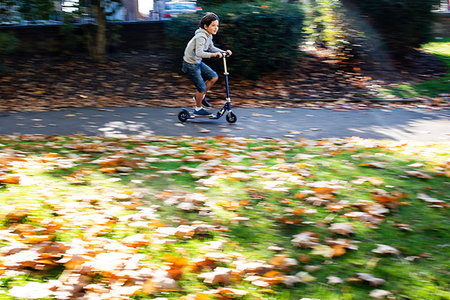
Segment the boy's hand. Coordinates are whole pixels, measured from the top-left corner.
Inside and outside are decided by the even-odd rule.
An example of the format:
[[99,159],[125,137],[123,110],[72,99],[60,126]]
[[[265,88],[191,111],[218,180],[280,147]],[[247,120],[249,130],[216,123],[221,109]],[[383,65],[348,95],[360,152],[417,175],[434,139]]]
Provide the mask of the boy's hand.
[[226,50],[226,51],[228,54],[228,56],[231,56],[232,55],[232,51],[230,50]]
[[222,58],[222,53],[220,52],[216,52],[214,56],[217,57]]

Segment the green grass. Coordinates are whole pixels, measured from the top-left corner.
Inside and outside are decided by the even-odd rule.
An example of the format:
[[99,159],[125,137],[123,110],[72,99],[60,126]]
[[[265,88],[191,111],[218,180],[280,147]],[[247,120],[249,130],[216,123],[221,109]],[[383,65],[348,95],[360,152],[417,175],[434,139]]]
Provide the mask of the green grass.
[[[397,299],[448,299],[450,278],[448,257],[449,217],[447,208],[433,208],[416,196],[420,193],[448,202],[449,180],[444,174],[450,151],[447,144],[401,145],[383,141],[349,140],[269,140],[221,138],[156,138],[152,141],[89,138],[80,136],[46,138],[32,137],[16,141],[7,137],[0,137],[0,174],[20,175],[20,184],[0,184],[0,231],[0,246],[6,247],[20,241],[23,246],[14,251],[36,251],[47,258],[47,266],[42,265],[43,257],[23,263],[11,263],[13,252],[0,255],[0,299],[14,299],[8,292],[15,286],[25,286],[30,282],[47,282],[59,279],[65,287],[71,285],[65,278],[82,274],[85,281],[83,285],[96,284],[97,298],[119,286],[138,287],[134,295],[122,295],[121,299],[150,299],[161,297],[172,299],[220,299],[207,293],[222,286],[243,290],[249,293],[241,299],[369,299],[371,290],[378,288],[390,291]],[[278,253],[297,260],[298,264],[286,269],[275,269],[282,276],[292,276],[308,270],[308,264],[319,268],[308,273],[316,278],[308,283],[297,283],[290,287],[278,282],[263,289],[245,280],[252,272],[237,272],[236,263],[240,260],[267,264]],[[184,266],[175,267],[178,290],[145,292],[135,272],[168,268],[168,254],[187,259]],[[317,233],[318,243],[326,246],[329,239],[351,239],[358,248],[332,258],[313,254],[311,248],[301,248],[292,244],[293,236],[306,231]],[[402,198],[385,203],[389,209],[377,225],[344,216],[348,212],[360,212],[377,203],[371,192],[375,189],[383,189],[391,195],[402,194]],[[121,254],[140,255],[136,267],[122,272],[118,264],[111,274],[108,264],[96,268],[88,267],[98,254]],[[235,273],[228,284],[208,284],[197,276],[215,267],[232,268]],[[210,231],[165,236],[158,233],[159,227],[190,225],[200,222],[214,226]],[[192,268],[196,260],[219,251],[224,257],[198,273]],[[341,236],[328,230],[331,223],[348,222],[354,226],[355,234]],[[381,287],[353,280],[359,271],[387,280]],[[376,244],[388,245],[400,250],[400,255],[375,254]],[[64,259],[71,258],[74,251],[88,259],[76,267],[66,266]],[[404,173],[413,170],[428,174],[432,179],[421,179]],[[330,200],[325,206],[317,206],[308,201],[313,197]],[[344,280],[343,284],[329,285],[327,276],[337,276]],[[317,186],[325,186],[333,189],[332,193],[324,194],[313,190]],[[222,249],[207,249],[209,243],[223,241]],[[189,211],[179,203],[187,203],[197,198]],[[363,176],[376,181],[354,182]],[[138,234],[142,234],[133,243],[125,240]],[[41,242],[32,239],[49,236],[49,240]],[[398,224],[407,224],[411,230],[401,229]],[[343,204],[334,210],[328,205]],[[122,158],[109,163],[104,160]],[[81,181],[72,181],[77,174]],[[272,246],[282,247],[277,252]],[[364,202],[366,206],[355,205]]]
[[442,77],[414,84],[403,84],[392,87],[388,89],[384,89],[383,92],[388,95],[392,95],[399,98],[431,97],[439,97],[440,94],[448,94],[450,90],[450,38],[441,38],[427,44],[423,45],[422,49],[436,56],[446,65],[448,70],[446,74]]

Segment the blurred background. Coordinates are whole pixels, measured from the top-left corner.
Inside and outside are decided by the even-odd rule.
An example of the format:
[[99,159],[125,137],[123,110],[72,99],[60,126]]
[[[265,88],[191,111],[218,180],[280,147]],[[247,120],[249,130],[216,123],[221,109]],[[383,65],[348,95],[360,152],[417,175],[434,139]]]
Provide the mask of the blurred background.
[[[18,91],[29,90],[28,94],[49,102],[56,95],[31,73],[47,70],[54,75],[54,69],[67,69],[70,62],[74,62],[71,71],[56,76],[77,75],[87,80],[90,74],[76,68],[86,68],[95,73],[88,81],[88,85],[80,85],[77,78],[67,79],[64,84],[67,89],[79,89],[79,92],[61,93],[70,99],[74,93],[89,94],[95,104],[100,102],[98,93],[114,95],[117,102],[132,100],[145,104],[158,105],[149,95],[158,96],[163,104],[169,99],[177,99],[191,89],[189,81],[184,79],[179,67],[184,49],[205,12],[212,11],[220,16],[221,27],[214,40],[218,46],[233,50],[234,55],[230,59],[230,71],[239,81],[233,82],[235,89],[243,100],[258,99],[345,99],[448,97],[450,13],[448,0],[369,0],[365,1],[347,0],[293,0],[249,1],[229,0],[225,1],[207,0],[196,1],[108,0],[0,0],[0,76],[7,74],[12,77],[4,81],[0,96],[6,99],[18,101]],[[18,85],[16,78],[25,76],[30,84],[41,85],[41,89],[30,91],[28,86]],[[98,62],[111,64],[99,72]],[[220,63],[210,60],[213,68],[221,68]],[[120,81],[113,73],[121,73]]]

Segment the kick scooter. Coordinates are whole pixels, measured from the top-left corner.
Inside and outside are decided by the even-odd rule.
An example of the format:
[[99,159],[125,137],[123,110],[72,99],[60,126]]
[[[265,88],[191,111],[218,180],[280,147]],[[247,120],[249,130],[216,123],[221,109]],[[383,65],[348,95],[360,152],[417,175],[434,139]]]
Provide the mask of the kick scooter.
[[228,76],[229,74],[227,70],[226,57],[229,56],[227,52],[223,52],[222,54],[224,67],[224,71],[226,87],[226,103],[217,113],[208,115],[195,115],[194,113],[190,113],[188,109],[184,108],[178,113],[178,118],[181,122],[185,122],[190,119],[201,118],[218,119],[226,113],[226,119],[230,124],[235,123],[237,119],[236,115],[232,111],[231,106],[231,102],[229,90]]

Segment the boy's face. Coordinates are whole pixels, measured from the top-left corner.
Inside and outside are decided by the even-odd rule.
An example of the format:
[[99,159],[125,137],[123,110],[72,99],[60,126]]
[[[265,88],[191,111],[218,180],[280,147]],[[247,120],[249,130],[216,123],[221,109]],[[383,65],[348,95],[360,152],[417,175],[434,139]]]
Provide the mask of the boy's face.
[[204,24],[204,29],[209,33],[213,35],[215,35],[217,32],[219,28],[219,22],[218,20],[214,20],[209,26],[205,25]]

